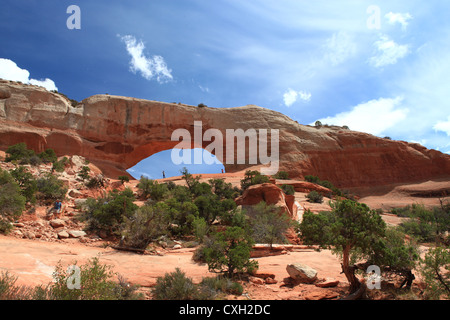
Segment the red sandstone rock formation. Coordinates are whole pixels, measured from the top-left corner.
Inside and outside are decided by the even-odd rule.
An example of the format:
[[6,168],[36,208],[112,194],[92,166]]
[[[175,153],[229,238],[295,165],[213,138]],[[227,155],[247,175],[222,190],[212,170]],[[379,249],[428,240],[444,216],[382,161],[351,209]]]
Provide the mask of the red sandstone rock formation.
[[[38,152],[50,147],[60,155],[82,155],[98,166],[110,178],[125,174],[126,170],[152,154],[175,147],[179,142],[170,140],[175,129],[187,129],[194,137],[194,121],[202,121],[203,132],[210,128],[217,129],[225,135],[226,129],[269,129],[279,129],[279,169],[289,172],[291,178],[302,178],[306,175],[314,175],[323,180],[328,180],[338,187],[362,191],[366,188],[374,188],[415,182],[450,178],[450,156],[415,144],[379,138],[375,136],[338,127],[325,127],[317,128],[298,124],[286,116],[274,111],[255,106],[231,108],[200,108],[191,106],[106,95],[97,95],[86,99],[74,108],[63,95],[49,92],[42,88],[13,82],[0,80],[0,150],[19,142],[26,142],[28,146]],[[228,173],[252,167],[246,154],[245,164],[224,164]],[[223,151],[225,158],[227,153],[225,140]],[[201,147],[207,147],[211,142],[203,142]],[[192,142],[191,147],[200,147]]]
[[273,184],[269,183],[265,183],[263,184],[253,185],[247,188],[244,192],[242,196],[238,197],[235,201],[237,205],[246,206],[251,206],[256,205],[263,201],[268,205],[274,205],[279,207],[293,219],[298,221],[297,211],[297,207],[295,204],[295,197],[284,194],[284,193],[280,188]]

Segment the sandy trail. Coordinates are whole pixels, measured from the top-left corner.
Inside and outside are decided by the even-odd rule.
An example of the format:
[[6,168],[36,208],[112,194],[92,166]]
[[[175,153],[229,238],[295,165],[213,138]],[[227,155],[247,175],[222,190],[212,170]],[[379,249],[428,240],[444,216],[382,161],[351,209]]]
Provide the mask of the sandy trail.
[[[157,277],[163,276],[166,272],[172,272],[178,267],[196,282],[207,276],[215,276],[214,273],[209,272],[205,264],[198,264],[191,260],[194,249],[181,249],[168,252],[163,255],[142,255],[119,251],[109,248],[86,246],[76,242],[50,243],[0,236],[0,271],[8,271],[18,277],[17,284],[32,286],[51,282],[54,268],[60,261],[65,267],[75,262],[79,265],[94,257],[98,257],[101,263],[113,266],[113,270],[134,284],[146,287],[152,286],[156,281]],[[289,276],[286,270],[287,264],[298,262],[308,265],[317,270],[319,278],[334,278],[341,281],[343,285],[347,283],[345,278],[341,272],[340,263],[337,257],[327,250],[318,252],[311,250],[291,251],[283,255],[257,258],[259,265],[259,271],[266,273],[273,273],[279,284],[263,285],[261,289],[270,288],[268,297],[263,291],[254,294],[254,299],[276,299],[272,292],[279,290],[282,280]]]

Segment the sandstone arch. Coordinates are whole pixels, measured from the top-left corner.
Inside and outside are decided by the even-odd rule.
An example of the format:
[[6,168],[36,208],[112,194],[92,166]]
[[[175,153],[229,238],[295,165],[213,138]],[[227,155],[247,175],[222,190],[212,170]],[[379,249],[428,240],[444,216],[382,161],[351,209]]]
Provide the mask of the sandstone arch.
[[[98,166],[109,176],[114,177],[124,174],[128,168],[157,152],[173,148],[178,143],[170,140],[173,130],[183,128],[194,134],[194,121],[202,121],[203,130],[214,128],[225,134],[226,129],[279,129],[280,170],[289,171],[291,178],[301,178],[305,175],[315,175],[332,182],[339,187],[351,189],[377,188],[420,181],[450,179],[450,156],[434,150],[429,150],[417,144],[378,138],[374,136],[337,127],[316,127],[301,125],[284,115],[275,111],[251,105],[233,108],[202,108],[180,104],[159,102],[109,95],[97,95],[86,99],[75,108],[68,100],[59,94],[49,92],[42,88],[8,81],[0,81],[0,92],[9,92],[3,96],[0,113],[0,148],[4,149],[11,144],[24,141],[39,152],[50,146],[60,155],[78,154],[85,157]],[[224,164],[227,172],[233,172],[251,167],[247,160],[246,164]],[[204,149],[209,141],[201,145]]]

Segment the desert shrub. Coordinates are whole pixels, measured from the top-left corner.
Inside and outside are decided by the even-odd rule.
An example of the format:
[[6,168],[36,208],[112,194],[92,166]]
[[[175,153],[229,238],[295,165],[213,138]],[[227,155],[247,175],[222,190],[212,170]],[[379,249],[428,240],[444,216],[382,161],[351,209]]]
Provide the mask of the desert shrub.
[[219,276],[213,277],[204,277],[198,286],[197,298],[201,300],[211,300],[216,299],[222,295],[231,294],[237,295],[241,295],[243,291],[242,285],[229,279],[229,278],[218,275]]
[[87,187],[90,189],[97,189],[103,187],[104,187],[104,181],[103,177],[99,176],[93,176],[95,177],[90,177],[86,183],[86,187]]
[[[130,300],[142,298],[141,296],[135,293],[137,286],[131,286],[127,283],[119,275],[119,283],[113,280],[117,274],[112,271],[112,266],[100,263],[98,258],[96,257],[89,260],[86,264],[79,266],[80,270],[80,288],[69,288],[68,284],[76,285],[73,281],[73,273],[66,271],[60,263],[56,266],[53,276],[54,280],[48,289],[47,295],[49,299],[56,300]],[[76,261],[73,265],[76,265]]]
[[35,194],[37,190],[37,182],[33,175],[29,172],[22,166],[20,166],[9,172],[18,184],[21,190],[21,194],[31,203],[35,203],[36,199]]
[[22,164],[27,164],[30,162],[30,158],[34,156],[35,156],[35,152],[33,150],[29,150],[27,147],[26,143],[19,143],[8,147],[5,153],[6,153],[5,161],[8,162],[16,161]]
[[322,127],[322,125],[321,121],[317,120],[315,123],[315,127],[319,127],[318,128]]
[[222,199],[235,199],[238,195],[239,197],[239,190],[235,187],[233,187],[231,183],[226,183],[224,179],[210,179],[208,182],[212,188],[212,192],[218,196]]
[[192,191],[193,187],[198,184],[201,177],[202,176],[196,175],[198,176],[193,176],[188,170],[185,166],[180,172],[182,175],[182,177],[185,181],[188,188]]
[[46,149],[46,150],[39,154],[38,155],[39,158],[45,163],[53,163],[57,161],[57,156],[54,150],[52,149]]
[[245,229],[238,227],[228,227],[225,231],[215,231],[211,236],[212,241],[205,242],[205,245],[201,248],[203,257],[208,265],[208,269],[211,271],[224,273],[231,278],[237,273],[246,272],[252,272],[256,270],[258,266],[258,262],[250,259],[250,253],[254,242],[253,240]]
[[281,188],[286,195],[293,195],[295,194],[295,190],[293,186],[292,185],[288,185],[284,184],[281,187]]
[[355,275],[355,268],[351,266],[350,262],[357,256],[368,254],[373,251],[374,247],[378,239],[385,236],[386,226],[380,215],[373,211],[365,204],[349,200],[344,200],[331,203],[332,212],[327,212],[314,214],[309,211],[305,212],[300,227],[301,236],[303,243],[307,245],[316,244],[323,248],[332,249],[342,257],[342,268],[345,275],[350,284],[350,294],[360,289],[361,283]]
[[78,176],[84,181],[88,180],[89,178],[89,174],[91,170],[90,169],[88,166],[83,166],[78,173]]
[[426,285],[425,292],[426,299],[450,299],[450,252],[448,247],[436,247],[429,250],[421,261],[420,268],[420,272]]
[[201,103],[197,105],[199,106],[197,107],[202,108],[206,107],[208,106],[202,103]]
[[285,233],[291,225],[291,219],[277,207],[273,205],[268,205],[264,202],[262,202],[257,205],[247,209],[248,221],[250,233],[253,240],[258,243],[266,243],[271,245],[275,243],[286,243]]
[[121,182],[123,185],[125,182],[129,182],[130,180],[128,176],[119,176],[118,178]]
[[314,190],[309,193],[308,194],[306,197],[309,201],[309,202],[316,203],[322,203],[323,201],[323,195]]
[[199,216],[204,218],[208,225],[211,225],[216,219],[221,217],[225,215],[236,208],[236,203],[231,199],[225,199],[221,200],[217,195],[213,194],[206,195],[202,195],[198,197],[194,200],[194,203],[198,209]]
[[125,217],[122,226],[123,245],[127,247],[139,249],[144,249],[156,238],[167,233],[168,227],[168,222],[170,221],[164,211],[159,210],[153,206],[149,206],[147,205],[137,209],[131,217]]
[[25,208],[26,198],[21,194],[21,190],[19,186],[9,172],[0,169],[0,233],[7,233],[10,231],[11,227],[9,222],[15,220],[19,218]]
[[193,228],[193,236],[194,234],[196,240],[200,243],[202,243],[209,231],[209,227],[205,219],[201,217],[194,217],[192,224]]
[[11,274],[7,271],[0,271],[0,300],[31,300],[37,297],[36,292],[38,291],[33,288],[25,286],[20,286],[16,285],[17,277]]
[[168,188],[166,184],[159,184],[158,181],[146,178],[147,177],[142,176],[139,181],[137,187],[139,190],[141,198],[142,196],[145,200],[146,199],[150,198],[155,201],[160,201],[165,198],[168,193]]
[[53,162],[52,171],[61,172],[63,172],[67,163],[68,163],[69,159],[67,157],[63,157],[61,160],[57,160]]
[[342,192],[341,190],[336,187],[330,182],[326,180],[322,180],[315,176],[310,175],[306,175],[305,177],[305,181],[317,184],[329,189],[336,195],[339,196],[345,196],[349,198],[352,198],[352,196],[347,193]]
[[289,174],[287,172],[283,171],[278,171],[277,174],[274,175],[274,178],[277,179],[284,180],[288,180],[289,178]]
[[187,277],[185,273],[178,268],[174,272],[166,273],[164,277],[158,277],[156,284],[153,288],[152,291],[154,298],[158,300],[194,300],[196,297],[197,289],[191,278]]
[[249,186],[259,184],[268,183],[270,180],[268,176],[262,175],[259,171],[255,170],[254,171],[248,170],[245,173],[244,179],[241,180],[241,189],[244,190],[248,188]]
[[84,208],[84,215],[83,219],[87,221],[87,230],[100,231],[102,230],[106,232],[110,235],[118,235],[121,230],[121,225],[124,221],[125,218],[130,218],[139,207],[133,203],[134,199],[134,194],[130,189],[126,189],[123,191],[119,192],[115,190],[111,192],[104,198],[99,198],[95,199],[89,198],[86,202]]
[[424,242],[431,241],[440,241],[444,236],[445,232],[450,231],[450,207],[443,205],[439,207],[435,207],[429,210],[422,205],[414,204],[413,205],[397,209],[393,211],[402,216],[410,218],[400,224],[400,228],[407,234],[416,237],[420,241]]
[[51,202],[58,199],[63,200],[66,196],[68,189],[65,187],[63,182],[53,175],[49,173],[43,177],[36,180],[37,192],[36,197],[38,200]]

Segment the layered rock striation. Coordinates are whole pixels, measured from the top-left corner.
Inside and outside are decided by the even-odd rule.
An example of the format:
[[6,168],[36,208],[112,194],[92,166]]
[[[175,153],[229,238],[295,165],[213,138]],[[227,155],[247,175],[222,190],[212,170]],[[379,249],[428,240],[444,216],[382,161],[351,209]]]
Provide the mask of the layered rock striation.
[[[38,152],[52,147],[59,155],[81,155],[91,161],[111,177],[126,174],[126,170],[153,154],[179,146],[180,141],[172,141],[172,134],[179,128],[192,135],[188,147],[208,147],[212,142],[205,139],[193,141],[198,129],[204,134],[208,129],[216,129],[224,138],[222,152],[213,151],[218,155],[223,154],[223,162],[227,172],[235,172],[250,168],[260,167],[260,163],[251,163],[249,153],[245,153],[242,163],[237,162],[239,148],[237,141],[227,149],[227,131],[240,129],[247,134],[254,129],[258,135],[265,128],[270,134],[277,129],[279,133],[279,170],[287,171],[291,178],[302,178],[306,175],[314,175],[323,180],[328,180],[340,188],[355,189],[374,188],[421,181],[450,179],[450,156],[434,150],[430,150],[418,144],[379,138],[372,135],[338,127],[316,127],[301,125],[279,112],[251,105],[242,107],[224,108],[197,107],[180,104],[159,102],[119,96],[97,95],[87,98],[74,107],[64,95],[47,91],[43,88],[0,79],[0,150],[18,142],[26,142],[28,146]],[[268,156],[273,151],[268,140]],[[233,153],[232,161],[225,161]]]

